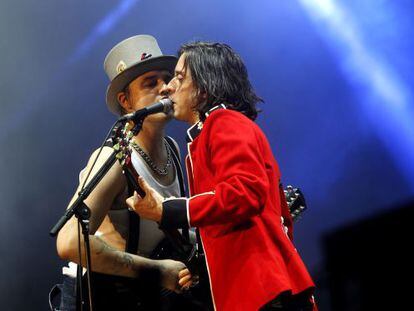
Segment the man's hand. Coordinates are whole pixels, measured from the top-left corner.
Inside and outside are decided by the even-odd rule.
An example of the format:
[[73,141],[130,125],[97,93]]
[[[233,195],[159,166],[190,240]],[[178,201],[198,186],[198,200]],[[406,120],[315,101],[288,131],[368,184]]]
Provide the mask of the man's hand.
[[143,199],[138,193],[134,192],[134,195],[130,197],[126,200],[127,205],[143,218],[160,222],[162,214],[162,203],[164,199],[157,191],[150,187],[146,181],[142,177],[138,177],[138,182],[139,184],[146,194]]
[[168,260],[161,260],[157,262],[159,262],[159,266],[161,278],[161,285],[166,288],[175,292],[178,293],[189,288],[192,284],[192,278],[191,274],[184,264],[182,262],[166,259]]
[[182,290],[188,290],[193,283],[193,278],[188,268],[184,268],[186,269],[181,270],[178,275],[179,278],[179,282],[178,282],[181,289]]

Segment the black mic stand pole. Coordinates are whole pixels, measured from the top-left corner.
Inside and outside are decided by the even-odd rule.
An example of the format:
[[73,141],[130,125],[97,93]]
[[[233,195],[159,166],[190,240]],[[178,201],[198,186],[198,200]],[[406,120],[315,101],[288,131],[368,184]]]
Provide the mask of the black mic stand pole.
[[[91,212],[87,205],[84,202],[88,197],[92,191],[107,173],[117,160],[117,156],[118,151],[114,149],[110,156],[83,190],[79,192],[78,197],[72,205],[67,209],[65,213],[58,221],[50,231],[49,234],[53,237],[55,237],[68,220],[74,215],[77,217],[82,229],[82,233],[84,238],[84,242],[86,255],[87,283],[88,287],[89,303],[89,311],[93,311],[92,300],[92,295],[90,275],[91,267],[90,247],[89,240],[89,220]],[[135,124],[132,130],[131,130],[134,136],[138,134],[142,127],[143,120],[145,116],[139,120],[135,120]],[[81,308],[83,308],[83,304],[81,300]]]

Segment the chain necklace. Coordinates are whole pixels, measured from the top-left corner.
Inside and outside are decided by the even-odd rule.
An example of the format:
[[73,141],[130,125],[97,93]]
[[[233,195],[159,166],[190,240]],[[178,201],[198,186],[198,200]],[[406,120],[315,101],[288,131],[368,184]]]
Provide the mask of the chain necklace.
[[153,161],[149,156],[136,142],[132,141],[131,140],[130,144],[138,153],[153,171],[157,174],[161,176],[165,176],[168,175],[168,167],[172,165],[171,157],[171,153],[170,149],[165,140],[164,139],[164,144],[166,148],[167,152],[167,161],[163,168],[159,168]]

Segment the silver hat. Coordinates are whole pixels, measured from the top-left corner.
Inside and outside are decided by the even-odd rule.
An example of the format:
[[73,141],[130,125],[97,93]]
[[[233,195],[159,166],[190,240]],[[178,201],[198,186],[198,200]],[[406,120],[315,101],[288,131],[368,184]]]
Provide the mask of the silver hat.
[[104,61],[104,69],[111,82],[107,88],[106,97],[106,102],[108,107],[111,112],[117,115],[121,115],[122,111],[117,98],[117,94],[125,89],[127,85],[139,76],[147,72],[154,70],[166,70],[173,73],[177,60],[176,56],[163,55],[155,38],[149,35],[137,35],[126,39],[119,43],[110,50]]

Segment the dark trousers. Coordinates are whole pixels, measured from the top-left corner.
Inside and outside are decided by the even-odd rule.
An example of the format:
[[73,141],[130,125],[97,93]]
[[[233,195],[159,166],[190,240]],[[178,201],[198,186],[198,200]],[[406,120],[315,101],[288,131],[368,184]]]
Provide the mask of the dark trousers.
[[51,311],[76,311],[76,279],[68,276],[63,276],[63,280],[62,284],[56,284],[51,290],[49,294],[49,303]]
[[[93,273],[93,307],[95,311],[107,310],[140,311],[173,311],[177,310],[188,311],[206,311],[211,310],[206,302],[192,296],[190,292],[182,294],[177,294],[173,292],[157,288],[148,288],[148,283],[144,286],[139,286],[135,280],[131,279],[95,273]],[[55,285],[52,289],[49,295],[49,300],[51,311],[73,311],[80,310],[76,294],[76,279],[68,276],[63,276],[63,283]],[[84,306],[83,310],[87,311],[89,308],[87,300],[87,293],[85,290],[83,296],[86,302]]]

